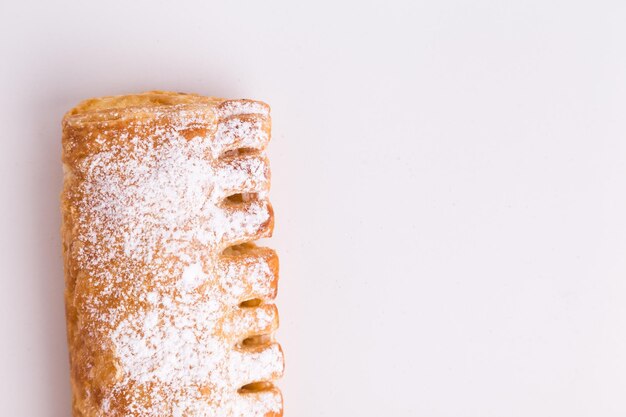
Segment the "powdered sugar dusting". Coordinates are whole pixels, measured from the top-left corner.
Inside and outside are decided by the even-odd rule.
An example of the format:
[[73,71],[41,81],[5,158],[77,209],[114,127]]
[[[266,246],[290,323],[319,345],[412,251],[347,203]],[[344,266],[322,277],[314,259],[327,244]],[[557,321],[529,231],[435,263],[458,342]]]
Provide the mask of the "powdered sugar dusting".
[[[222,157],[225,151],[237,147],[261,149],[268,140],[261,118],[239,119],[235,114],[267,113],[267,108],[254,102],[230,102],[217,113],[223,117],[209,136],[186,137],[179,129],[158,128],[120,134],[101,151],[85,157],[74,169],[81,179],[74,195],[77,217],[75,256],[89,286],[98,289],[83,300],[81,308],[96,323],[83,330],[98,335],[104,342],[103,349],[113,352],[118,378],[102,400],[102,417],[118,402],[125,403],[126,415],[136,417],[171,416],[248,416],[280,411],[281,397],[273,391],[241,395],[236,390],[246,383],[275,378],[282,372],[282,353],[276,344],[270,344],[252,352],[235,346],[254,329],[271,329],[277,320],[274,310],[265,308],[243,309],[237,306],[249,285],[258,296],[272,295],[268,285],[269,267],[261,260],[246,265],[223,260],[219,255],[225,247],[262,236],[271,217],[271,211],[265,197],[269,184],[269,172],[264,154]],[[234,204],[225,201],[225,197],[238,192],[257,192],[255,199]],[[112,309],[101,300],[112,294],[122,302]],[[192,114],[186,114],[180,123],[182,127],[199,123]]]
[[215,136],[215,144],[213,148],[213,156],[220,154],[226,149],[232,148],[232,144],[238,142],[242,142],[241,146],[253,147],[257,147],[262,143],[267,142],[267,134],[263,129],[263,125],[262,120],[258,119],[250,120],[237,117],[226,119],[226,120],[218,126],[218,130]]
[[218,110],[218,115],[223,118],[225,118],[233,115],[256,114],[264,116],[269,116],[269,110],[268,106],[263,103],[253,101],[245,100],[232,100],[224,103]]

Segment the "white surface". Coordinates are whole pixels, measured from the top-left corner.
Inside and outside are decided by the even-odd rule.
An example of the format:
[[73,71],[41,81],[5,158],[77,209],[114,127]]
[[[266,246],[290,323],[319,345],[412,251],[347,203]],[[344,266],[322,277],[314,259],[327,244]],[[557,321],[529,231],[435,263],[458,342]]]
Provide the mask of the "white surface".
[[63,283],[59,236],[60,120],[64,112],[84,97],[161,89],[267,100],[273,107],[274,135],[271,152],[277,228],[272,244],[281,251],[280,338],[287,356],[287,373],[282,382],[287,416],[609,417],[626,415],[626,7],[623,1],[431,1],[327,3],[321,2],[209,2],[199,1],[170,2],[3,1],[0,7],[0,124],[2,131],[0,146],[0,265],[0,414],[9,417],[68,417],[70,409],[62,293]]

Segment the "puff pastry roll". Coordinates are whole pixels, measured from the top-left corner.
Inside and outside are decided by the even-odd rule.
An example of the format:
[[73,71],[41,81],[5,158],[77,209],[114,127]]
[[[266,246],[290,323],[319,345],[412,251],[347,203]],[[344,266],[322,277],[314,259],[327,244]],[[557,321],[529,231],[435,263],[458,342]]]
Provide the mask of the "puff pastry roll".
[[269,106],[259,101],[231,100],[157,91],[141,94],[87,100],[68,112],[63,119],[63,144],[64,186],[62,194],[62,234],[66,284],[66,307],[74,417],[173,417],[230,416],[263,417],[282,416],[282,396],[272,382],[283,374],[283,352],[272,336],[278,325],[277,310],[272,303],[277,291],[278,260],[273,250],[256,246],[252,241],[272,235],[273,213],[267,198],[270,176],[264,150],[270,138]]

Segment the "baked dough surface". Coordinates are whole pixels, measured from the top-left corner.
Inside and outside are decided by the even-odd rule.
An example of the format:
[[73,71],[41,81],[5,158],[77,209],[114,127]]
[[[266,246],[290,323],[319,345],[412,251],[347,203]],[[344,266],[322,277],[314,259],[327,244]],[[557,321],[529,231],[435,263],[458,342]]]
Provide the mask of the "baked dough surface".
[[247,100],[231,100],[157,91],[140,94],[87,100],[67,113],[63,121],[63,158],[65,177],[62,198],[63,225],[62,232],[66,276],[66,303],[74,417],[119,417],[282,416],[281,392],[271,383],[283,373],[283,352],[272,336],[279,323],[276,308],[271,302],[277,291],[278,261],[274,251],[249,242],[272,235],[273,213],[267,198],[270,176],[264,150],[270,138],[269,107],[264,103]]

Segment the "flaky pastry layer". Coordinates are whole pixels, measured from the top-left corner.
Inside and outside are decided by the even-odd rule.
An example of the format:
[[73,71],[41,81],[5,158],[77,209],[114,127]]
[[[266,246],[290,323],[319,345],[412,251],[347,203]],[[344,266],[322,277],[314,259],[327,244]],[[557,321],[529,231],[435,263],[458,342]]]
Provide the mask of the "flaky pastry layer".
[[63,121],[63,160],[65,175],[62,202],[63,223],[62,231],[66,278],[66,304],[74,417],[119,417],[282,416],[282,396],[272,382],[283,374],[283,352],[272,336],[278,325],[278,314],[272,301],[277,290],[278,262],[275,252],[249,242],[272,235],[274,214],[267,198],[270,182],[269,166],[264,151],[270,137],[269,106],[252,100],[227,100],[196,95],[154,91],[142,94],[86,100],[67,113]]

